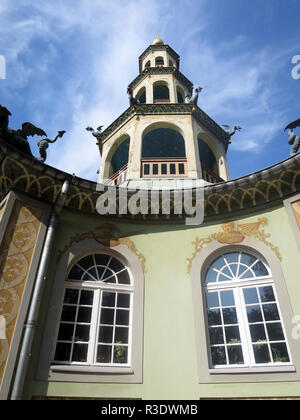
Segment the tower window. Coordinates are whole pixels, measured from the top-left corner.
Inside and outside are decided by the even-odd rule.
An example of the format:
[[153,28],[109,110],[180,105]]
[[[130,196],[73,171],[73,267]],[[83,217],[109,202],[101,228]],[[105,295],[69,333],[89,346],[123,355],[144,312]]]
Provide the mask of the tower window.
[[128,162],[130,140],[130,139],[129,137],[122,142],[114,153],[111,160],[112,169],[113,173],[117,172],[125,166]]
[[185,143],[183,136],[177,131],[173,129],[169,128],[159,128],[151,131],[145,135],[143,139],[142,150],[142,158],[186,158]]
[[177,97],[178,103],[184,103],[184,99],[182,94],[179,90],[178,88],[177,90]]
[[167,85],[166,84],[158,83],[159,84],[154,84],[153,89],[153,95],[154,101],[169,101],[170,99],[169,89]]
[[163,57],[156,57],[155,62],[156,67],[160,67],[164,66],[164,61]]
[[201,163],[205,165],[205,167],[212,171],[217,175],[218,175],[218,167],[216,159],[214,154],[206,142],[199,137],[198,138],[198,147],[200,159]]

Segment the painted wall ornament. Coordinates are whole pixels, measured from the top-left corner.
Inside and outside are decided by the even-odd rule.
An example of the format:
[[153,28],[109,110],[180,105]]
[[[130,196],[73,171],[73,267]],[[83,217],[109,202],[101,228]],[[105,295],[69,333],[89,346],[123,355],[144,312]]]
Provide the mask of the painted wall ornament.
[[192,257],[187,259],[188,261],[188,273],[192,272],[191,271],[192,264],[197,254],[202,251],[204,247],[214,241],[216,241],[222,244],[233,245],[242,243],[246,237],[250,237],[254,238],[263,243],[270,248],[276,255],[281,262],[282,259],[278,248],[273,244],[267,240],[270,236],[270,234],[267,234],[262,227],[267,224],[267,217],[262,217],[257,219],[257,222],[252,223],[238,224],[232,221],[231,222],[223,223],[221,226],[221,231],[212,234],[206,237],[202,238],[197,237],[193,242],[194,247],[194,251]]
[[300,139],[296,134],[294,131],[295,128],[300,127],[300,118],[288,124],[284,131],[289,130],[288,133],[289,136],[288,143],[291,145],[290,156],[292,156],[299,152],[300,143]]

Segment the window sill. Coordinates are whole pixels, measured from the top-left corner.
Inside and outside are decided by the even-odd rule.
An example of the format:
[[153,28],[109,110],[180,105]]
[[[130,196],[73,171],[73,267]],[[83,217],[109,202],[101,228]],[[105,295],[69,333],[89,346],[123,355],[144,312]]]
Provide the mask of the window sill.
[[132,368],[127,366],[125,367],[109,367],[97,366],[77,365],[51,365],[51,372],[66,373],[99,374],[115,375],[114,374],[120,375],[124,374],[128,375],[129,374],[133,374],[134,372]]
[[277,366],[267,367],[265,366],[261,367],[257,367],[249,368],[251,367],[237,368],[227,368],[213,369],[209,369],[209,373],[210,375],[229,374],[255,374],[260,373],[264,374],[271,373],[279,373],[292,372],[296,372],[296,368],[292,365],[285,365],[281,366]]

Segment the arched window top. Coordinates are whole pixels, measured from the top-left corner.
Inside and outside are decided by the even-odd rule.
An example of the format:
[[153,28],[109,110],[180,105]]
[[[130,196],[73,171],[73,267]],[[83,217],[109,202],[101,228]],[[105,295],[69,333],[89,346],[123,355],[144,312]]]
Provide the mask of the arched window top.
[[202,139],[198,135],[198,147],[200,159],[201,163],[205,165],[205,167],[218,174],[217,163],[216,157],[215,156],[208,144]]
[[160,67],[164,65],[164,58],[162,57],[156,57],[155,62],[156,67]]
[[146,103],[146,88],[144,87],[140,89],[137,95],[137,98],[140,103]]
[[158,128],[149,132],[144,136],[142,146],[142,158],[186,158],[185,143],[183,136],[177,131],[173,129],[169,128]]
[[214,283],[235,282],[269,277],[271,274],[269,269],[265,263],[255,256],[243,251],[226,253],[219,257],[211,264],[206,273],[205,280],[206,284]]
[[125,166],[128,162],[129,151],[130,139],[131,138],[127,137],[121,143],[115,151],[111,159],[111,161],[113,173],[117,172]]
[[68,276],[67,281],[83,282],[87,281],[92,282],[99,282],[107,284],[112,284],[131,285],[131,279],[128,270],[120,260],[108,254],[94,254],[83,258],[77,262],[71,270]]
[[168,86],[166,82],[163,82],[162,81],[154,83],[153,88],[153,97],[154,101],[169,101],[170,99],[169,87]]

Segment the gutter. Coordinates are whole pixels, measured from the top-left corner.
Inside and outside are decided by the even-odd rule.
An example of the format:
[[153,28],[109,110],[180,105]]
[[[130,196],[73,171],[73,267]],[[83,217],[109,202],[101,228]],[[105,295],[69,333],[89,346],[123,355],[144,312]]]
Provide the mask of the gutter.
[[39,311],[43,292],[47,278],[47,273],[56,232],[60,215],[68,195],[70,185],[70,181],[66,180],[63,185],[61,193],[56,202],[49,222],[44,245],[37,276],[32,297],[26,324],[24,326],[24,331],[23,340],[17,367],[11,396],[10,400],[22,400],[22,395],[23,387],[31,354],[32,345],[35,332],[37,325]]

